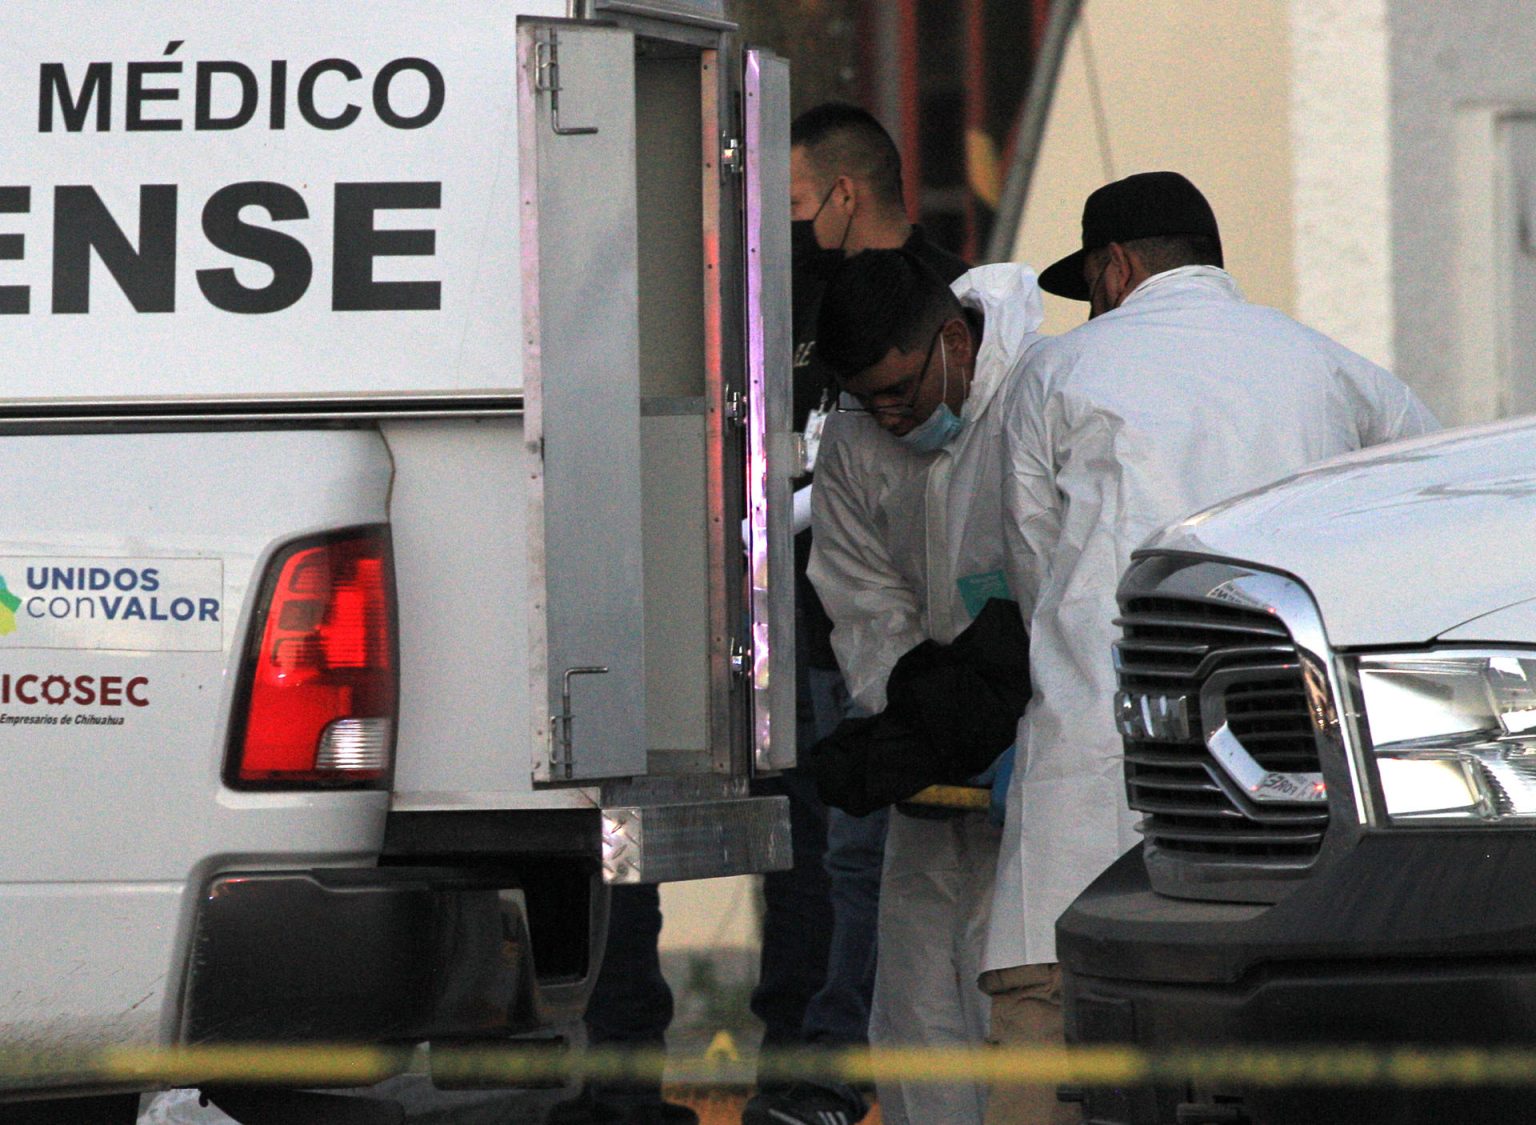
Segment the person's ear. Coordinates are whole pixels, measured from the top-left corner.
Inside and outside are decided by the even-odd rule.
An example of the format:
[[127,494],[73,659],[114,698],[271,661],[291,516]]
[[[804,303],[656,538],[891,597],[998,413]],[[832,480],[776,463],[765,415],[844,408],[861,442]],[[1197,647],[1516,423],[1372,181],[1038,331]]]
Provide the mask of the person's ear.
[[843,213],[852,214],[858,201],[858,185],[852,178],[845,174],[839,174],[834,181],[832,200]]
[[1110,307],[1117,307],[1129,293],[1133,287],[1139,264],[1134,254],[1122,244],[1113,242],[1108,245],[1109,257],[1104,276],[1104,292]]
[[974,360],[972,339],[968,324],[963,316],[956,316],[947,321],[941,329],[942,339],[951,363],[963,365],[970,363]]

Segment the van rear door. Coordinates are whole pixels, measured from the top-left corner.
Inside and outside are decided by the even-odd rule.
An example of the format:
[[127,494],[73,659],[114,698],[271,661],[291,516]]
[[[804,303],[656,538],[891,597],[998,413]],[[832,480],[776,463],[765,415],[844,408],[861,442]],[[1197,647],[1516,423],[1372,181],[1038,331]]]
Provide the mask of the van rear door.
[[531,454],[527,513],[531,572],[531,672],[535,688],[531,727],[552,781],[646,773],[646,712],[635,114],[635,36],[622,28],[524,20],[518,30],[523,247],[539,251],[524,254],[523,291],[525,418],[523,437]]

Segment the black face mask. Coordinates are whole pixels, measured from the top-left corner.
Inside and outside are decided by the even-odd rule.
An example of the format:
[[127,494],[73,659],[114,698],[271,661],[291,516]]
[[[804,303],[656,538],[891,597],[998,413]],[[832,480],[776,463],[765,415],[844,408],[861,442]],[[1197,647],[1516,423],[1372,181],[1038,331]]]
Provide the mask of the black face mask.
[[791,224],[792,268],[796,274],[819,280],[826,280],[837,270],[845,256],[842,249],[825,249],[817,242],[814,230],[814,220],[794,220]]
[[[845,254],[841,244],[837,248],[829,249],[821,247],[814,232],[814,223],[827,204],[837,184],[833,182],[811,219],[791,221],[792,268],[795,272],[807,277],[822,280],[828,280],[845,258]],[[846,228],[842,240],[846,242],[848,230]],[[851,229],[851,216],[848,224]]]

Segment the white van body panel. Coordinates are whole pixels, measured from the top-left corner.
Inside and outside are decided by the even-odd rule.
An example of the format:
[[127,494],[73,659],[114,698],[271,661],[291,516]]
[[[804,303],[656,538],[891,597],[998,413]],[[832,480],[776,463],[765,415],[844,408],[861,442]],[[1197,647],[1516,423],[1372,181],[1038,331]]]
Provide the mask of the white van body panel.
[[[168,1032],[178,1006],[179,942],[207,873],[299,863],[326,866],[373,862],[382,838],[388,795],[382,792],[245,793],[227,789],[220,776],[245,627],[266,561],[278,547],[299,537],[384,521],[392,466],[377,432],[356,430],[10,436],[0,443],[0,475],[7,483],[7,555],[35,561],[3,576],[19,602],[14,629],[0,639],[0,675],[10,676],[10,698],[0,709],[0,791],[8,794],[0,840],[0,1043],[152,1041]],[[206,595],[219,600],[223,638],[214,646],[184,650],[29,647],[29,608],[49,612],[26,587],[61,558],[77,573],[81,559],[117,573],[142,560],[199,561],[222,578]],[[28,686],[33,705],[18,698],[20,677],[141,681],[132,701],[90,705],[47,702],[54,687]],[[97,621],[98,641],[112,646],[112,622]],[[88,607],[73,591],[57,609]]]
[[[787,262],[788,190],[765,190],[756,166],[788,153],[788,81],[758,91],[763,126],[744,128],[742,58],[716,0],[626,0],[595,8],[559,0],[242,1],[205,9],[117,0],[12,0],[0,10],[0,322],[8,368],[0,416],[0,812],[0,1047],[66,1054],[102,1045],[244,1042],[450,1042],[531,1032],[578,1015],[599,962],[608,883],[710,877],[789,865],[787,802],[750,793],[752,763],[793,764],[791,652],[753,624],[788,621],[791,583],[747,578],[740,536],[747,476],[788,497],[788,363],[788,294],[745,284],[749,254]],[[395,707],[389,774],[306,773],[245,784],[228,767],[269,564],[288,545],[364,526],[389,536],[388,567],[369,555],[370,583],[336,585],[311,630],[319,580],[295,570],[281,616],[323,651],[334,697]],[[753,559],[788,559],[788,507],[765,501],[749,514]],[[32,1086],[0,1083],[0,1100],[111,1088],[125,1080],[96,1068]],[[363,678],[330,636],[368,644]],[[769,235],[747,244],[748,212]]]
[[527,498],[531,457],[523,442],[522,418],[468,419],[390,422],[380,426],[398,474],[390,503],[400,619],[401,700],[393,800],[397,810],[427,810],[586,807],[598,804],[597,793],[583,789],[534,789],[533,776],[543,750],[530,739],[528,552],[522,533],[528,519]]
[[[23,239],[0,263],[0,284],[26,290],[28,332],[8,335],[7,397],[14,399],[134,400],[425,395],[518,390],[522,388],[516,30],[519,15],[565,16],[565,0],[460,0],[432,19],[414,2],[145,5],[134,0],[12,0],[0,41],[0,105],[5,106],[7,144],[0,145],[0,183],[30,190],[23,210],[13,200],[0,210],[0,230]],[[64,272],[87,272],[88,309],[77,308],[55,269],[63,259],[54,220],[88,205],[92,190],[132,243],[170,249],[171,294],[146,281],[140,293],[153,307],[135,308],[100,260]],[[199,125],[198,86],[205,80],[213,122],[239,121],[246,107],[236,75],[199,69],[217,64],[244,66],[252,83],[251,115],[241,125]],[[284,307],[266,310],[259,296],[281,271]],[[264,263],[238,224],[268,228]],[[148,67],[138,82],[147,95],[137,103],[128,93],[131,67]],[[101,83],[88,88],[89,66],[110,67],[110,94]],[[440,109],[432,110],[428,74],[440,76]],[[404,124],[392,125],[380,114],[380,102]],[[77,123],[68,121],[64,101],[81,110]]]

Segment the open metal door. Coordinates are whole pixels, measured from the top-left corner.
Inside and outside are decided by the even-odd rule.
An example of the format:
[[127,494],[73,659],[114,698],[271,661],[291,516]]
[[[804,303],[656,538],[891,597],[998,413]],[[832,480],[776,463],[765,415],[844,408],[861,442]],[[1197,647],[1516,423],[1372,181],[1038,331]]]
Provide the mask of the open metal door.
[[519,122],[526,441],[534,459],[529,501],[530,645],[536,780],[557,781],[643,774],[646,769],[643,581],[633,33],[548,19],[519,24]]
[[764,51],[748,50],[744,65],[748,395],[747,505],[749,517],[750,655],[754,765],[757,770],[781,770],[795,765],[794,580],[791,479],[800,471],[792,424],[791,373],[789,159],[789,69],[786,61]]

